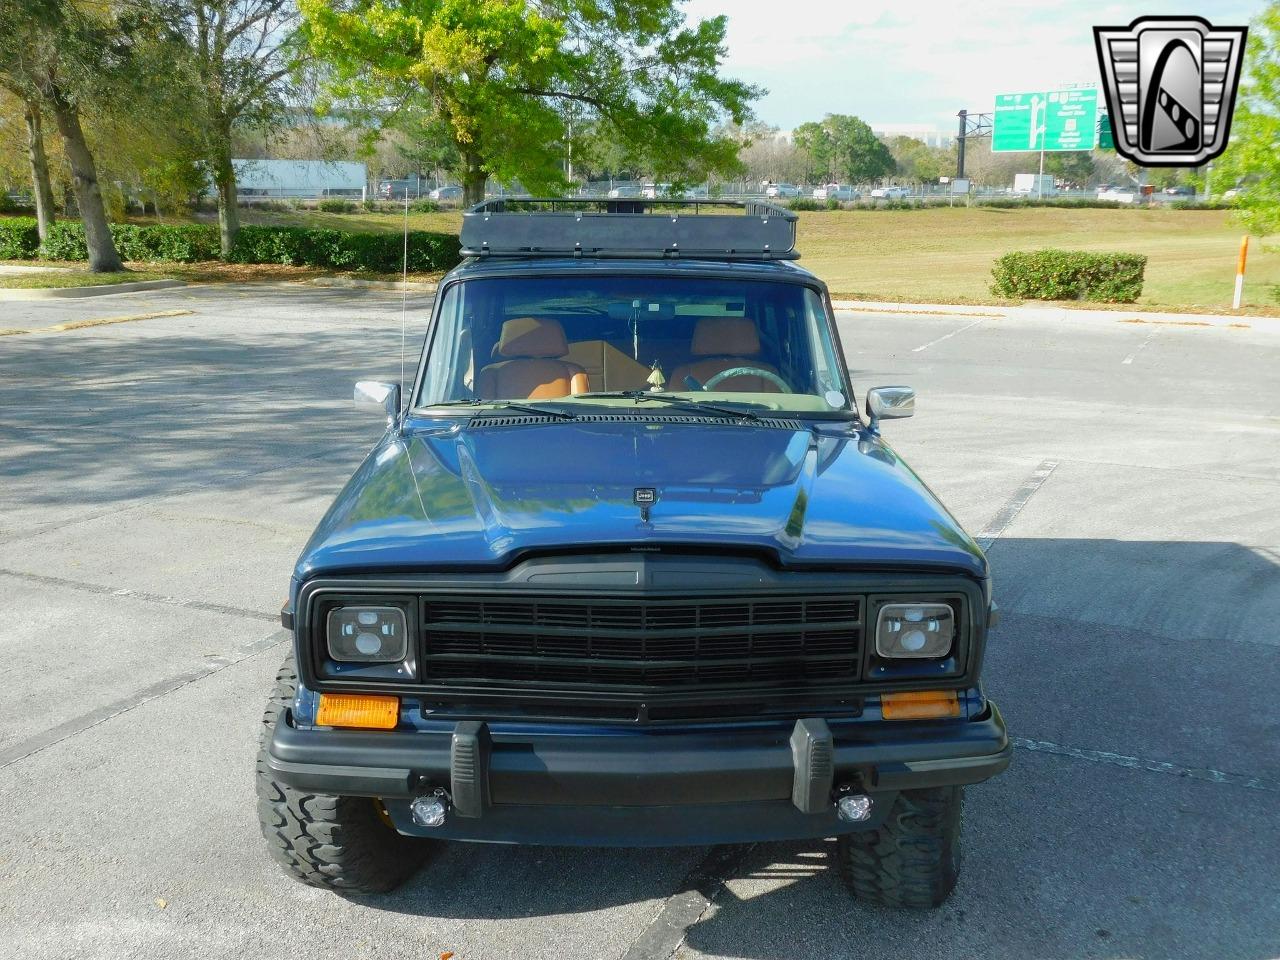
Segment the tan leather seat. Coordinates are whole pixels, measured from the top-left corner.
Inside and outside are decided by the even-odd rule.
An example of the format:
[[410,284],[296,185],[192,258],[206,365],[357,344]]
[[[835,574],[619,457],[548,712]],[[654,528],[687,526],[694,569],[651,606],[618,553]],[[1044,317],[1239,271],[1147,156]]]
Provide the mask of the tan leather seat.
[[[761,349],[759,335],[755,324],[750,318],[728,317],[706,317],[699,320],[695,327],[690,350],[691,356],[705,358],[681,365],[672,372],[667,385],[669,391],[689,390],[684,377],[690,376],[703,386],[716,375],[732,368],[748,366],[778,374],[776,367],[757,359]],[[777,393],[782,391],[776,383],[756,375],[747,374],[727,378],[713,387],[713,391]]]
[[476,379],[475,394],[482,399],[554,399],[590,391],[587,374],[580,365],[560,359],[568,353],[568,346],[562,325],[554,319],[523,317],[504,322],[495,354],[504,359],[481,369]]

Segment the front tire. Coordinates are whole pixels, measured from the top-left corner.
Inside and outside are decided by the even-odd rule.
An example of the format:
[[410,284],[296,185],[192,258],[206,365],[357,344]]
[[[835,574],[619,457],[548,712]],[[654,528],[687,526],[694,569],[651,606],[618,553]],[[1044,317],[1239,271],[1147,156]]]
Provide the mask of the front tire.
[[385,820],[379,800],[316,794],[296,790],[274,780],[266,763],[267,749],[277,723],[296,697],[297,678],[291,655],[280,669],[265,712],[256,769],[257,805],[261,830],[268,843],[271,856],[294,878],[306,884],[347,894],[383,893],[400,885],[419,868],[426,852],[426,840],[401,836]]
[[842,836],[838,839],[837,858],[842,877],[857,900],[878,906],[921,909],[935,908],[943,903],[954,887],[958,877],[961,857],[960,830],[964,786],[951,786],[902,792],[898,795],[886,821],[876,830]]

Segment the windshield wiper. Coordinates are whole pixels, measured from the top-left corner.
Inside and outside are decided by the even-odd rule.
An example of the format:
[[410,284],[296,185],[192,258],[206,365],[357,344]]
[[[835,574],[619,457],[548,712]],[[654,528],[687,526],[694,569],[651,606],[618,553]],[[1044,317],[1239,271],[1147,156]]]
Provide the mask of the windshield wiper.
[[708,402],[666,393],[657,393],[641,390],[585,393],[576,395],[571,399],[631,399],[638,403],[649,401],[664,403],[699,412],[710,412],[738,419],[753,421],[760,420],[759,416],[749,411],[731,408]]
[[468,406],[476,407],[485,406],[511,410],[538,415],[544,415],[563,420],[570,420],[577,419],[577,414],[554,407],[535,406],[531,404],[524,404],[507,400],[487,400],[479,398],[469,398],[456,400],[439,402],[415,408],[421,410],[443,407]]

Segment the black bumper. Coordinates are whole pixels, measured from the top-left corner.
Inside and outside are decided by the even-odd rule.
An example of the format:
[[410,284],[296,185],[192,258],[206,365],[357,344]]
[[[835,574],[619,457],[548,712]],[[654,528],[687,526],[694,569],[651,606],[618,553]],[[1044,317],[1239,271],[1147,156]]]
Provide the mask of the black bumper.
[[[900,790],[982,782],[1008,767],[1012,750],[999,710],[992,704],[987,714],[976,720],[828,724],[819,719],[798,721],[791,730],[772,727],[672,731],[658,728],[612,732],[490,732],[484,723],[461,722],[450,732],[373,732],[298,729],[284,722],[277,726],[266,759],[275,779],[292,787],[316,793],[380,797],[400,832],[441,838],[524,843],[577,843],[632,846],[718,843],[831,836],[877,826]],[[437,787],[447,791],[454,805],[443,827],[424,829],[412,824],[408,801]],[[875,798],[871,821],[849,824],[835,816],[831,790],[846,784]]]

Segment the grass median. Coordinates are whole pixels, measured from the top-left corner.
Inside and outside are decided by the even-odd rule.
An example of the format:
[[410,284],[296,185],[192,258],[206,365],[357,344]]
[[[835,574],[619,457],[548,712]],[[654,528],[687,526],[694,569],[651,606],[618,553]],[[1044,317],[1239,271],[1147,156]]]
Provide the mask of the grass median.
[[[1136,253],[1148,256],[1145,287],[1139,305],[1154,309],[1222,311],[1230,307],[1242,228],[1231,222],[1229,211],[1154,209],[1076,209],[1035,207],[1008,209],[962,206],[901,211],[863,210],[799,213],[799,243],[803,265],[824,279],[836,298],[909,302],[1007,304],[990,293],[992,263],[1006,252],[1049,248]],[[403,230],[404,214],[361,212],[341,215],[304,211],[274,212],[245,210],[245,222],[391,232]],[[1280,249],[1252,240],[1246,282],[1246,304],[1273,312],[1280,309]],[[454,212],[409,213],[409,229],[446,232],[459,230],[461,214]]]
[[[798,223],[802,264],[825,280],[836,298],[908,302],[1007,304],[990,293],[992,263],[1006,252],[1047,248],[1134,253],[1148,256],[1144,292],[1137,306],[1155,310],[1221,312],[1230,307],[1242,228],[1231,221],[1229,211],[1154,209],[1076,209],[1033,207],[1008,209],[962,206],[901,211],[869,210],[802,212]],[[0,276],[0,287],[46,287],[84,285],[170,277],[196,282],[309,279],[339,271],[274,265],[190,264],[136,264],[129,275],[95,275],[76,264],[73,272]],[[403,230],[404,214],[365,212],[338,214],[304,210],[264,211],[247,208],[241,212],[245,223],[393,233]],[[1280,314],[1280,248],[1255,240],[1251,243],[1245,289],[1246,312]],[[456,234],[461,222],[461,211],[409,214],[409,229]],[[370,272],[352,275],[378,279]]]

